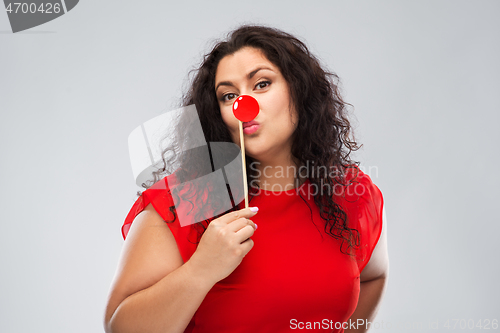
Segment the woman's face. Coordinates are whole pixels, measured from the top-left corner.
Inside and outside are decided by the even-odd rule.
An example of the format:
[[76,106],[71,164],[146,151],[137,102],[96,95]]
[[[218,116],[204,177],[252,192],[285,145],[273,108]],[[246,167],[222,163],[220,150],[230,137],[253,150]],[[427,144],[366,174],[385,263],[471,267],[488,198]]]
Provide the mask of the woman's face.
[[249,47],[245,47],[234,53],[223,58],[218,65],[215,79],[216,93],[222,117],[231,134],[233,142],[239,144],[239,124],[232,111],[232,104],[239,95],[250,95],[258,101],[260,108],[259,114],[254,120],[257,124],[252,126],[248,123],[243,123],[246,154],[260,161],[269,160],[281,156],[289,156],[291,149],[292,135],[296,127],[298,117],[290,98],[288,85],[278,68],[265,57],[261,50]]

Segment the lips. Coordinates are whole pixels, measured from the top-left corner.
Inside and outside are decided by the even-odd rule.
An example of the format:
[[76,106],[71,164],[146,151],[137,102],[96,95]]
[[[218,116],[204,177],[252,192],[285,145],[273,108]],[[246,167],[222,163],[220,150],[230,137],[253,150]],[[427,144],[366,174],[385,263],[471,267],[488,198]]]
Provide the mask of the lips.
[[244,129],[251,126],[255,125],[259,125],[259,123],[254,120],[253,120],[249,122],[244,122],[243,125],[243,129]]
[[259,123],[253,120],[252,121],[243,123],[243,133],[247,135],[249,135],[253,134],[258,131],[259,127],[260,127]]

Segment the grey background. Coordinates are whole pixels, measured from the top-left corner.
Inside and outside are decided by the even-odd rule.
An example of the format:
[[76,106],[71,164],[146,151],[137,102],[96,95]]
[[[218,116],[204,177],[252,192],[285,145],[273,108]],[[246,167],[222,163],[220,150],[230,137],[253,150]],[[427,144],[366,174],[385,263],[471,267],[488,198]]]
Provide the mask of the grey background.
[[[500,1],[251,1],[236,3],[227,1],[165,2],[132,2],[83,0],[67,15],[25,32],[11,34],[6,12],[0,9],[0,154],[1,158],[0,307],[0,332],[100,332],[107,295],[123,242],[120,232],[121,225],[135,199],[136,189],[128,157],[127,136],[137,125],[177,106],[188,70],[197,65],[213,40],[242,23],[265,23],[281,28],[304,39],[319,59],[342,78],[345,100],[354,105],[357,137],[364,146],[357,156],[386,196],[391,266],[389,286],[376,321],[394,327],[380,331],[437,331],[424,328],[437,320],[441,332],[447,319],[471,320],[499,319],[498,235],[499,139],[500,43]],[[465,331],[484,331],[476,327]],[[397,325],[411,325],[396,330]]]

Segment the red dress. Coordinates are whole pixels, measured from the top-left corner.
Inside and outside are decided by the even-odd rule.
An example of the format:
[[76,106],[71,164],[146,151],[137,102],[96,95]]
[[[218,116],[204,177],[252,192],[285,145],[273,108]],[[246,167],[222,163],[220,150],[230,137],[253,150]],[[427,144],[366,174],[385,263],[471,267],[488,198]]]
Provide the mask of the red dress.
[[[348,216],[350,227],[359,230],[360,245],[354,257],[340,252],[341,241],[325,233],[324,223],[314,202],[314,186],[308,180],[297,189],[280,192],[260,190],[259,194],[251,198],[250,205],[259,207],[259,212],[251,219],[259,226],[252,237],[255,245],[231,275],[215,284],[209,292],[193,317],[185,332],[289,332],[298,329],[325,332],[343,332],[341,325],[349,319],[357,305],[360,286],[359,275],[367,263],[381,234],[383,198],[381,192],[368,176],[359,170],[354,182],[345,189],[345,197],[336,199]],[[173,204],[163,180],[141,194],[131,210],[122,228],[124,239],[136,215],[150,203],[164,220],[171,221],[173,216],[167,208]],[[173,233],[184,262],[195,252],[196,246],[192,241],[198,233],[190,226],[182,227],[176,222],[167,223]]]

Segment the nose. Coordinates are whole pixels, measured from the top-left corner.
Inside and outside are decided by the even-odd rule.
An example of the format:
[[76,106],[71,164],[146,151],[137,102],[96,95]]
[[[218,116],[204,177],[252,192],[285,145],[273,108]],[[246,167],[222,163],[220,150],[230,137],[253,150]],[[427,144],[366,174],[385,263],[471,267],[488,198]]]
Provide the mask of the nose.
[[254,119],[258,115],[260,108],[258,101],[250,95],[241,95],[236,98],[233,104],[233,113],[237,119],[243,122],[248,122]]

